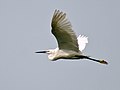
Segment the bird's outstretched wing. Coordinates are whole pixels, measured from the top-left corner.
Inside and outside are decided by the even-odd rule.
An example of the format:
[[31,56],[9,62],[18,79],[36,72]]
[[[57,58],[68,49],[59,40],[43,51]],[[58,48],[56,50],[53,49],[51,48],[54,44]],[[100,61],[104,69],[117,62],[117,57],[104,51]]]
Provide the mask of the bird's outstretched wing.
[[70,21],[69,22],[66,16],[66,13],[64,13],[58,10],[55,10],[52,20],[51,27],[52,25],[52,32],[55,37],[56,37],[58,44],[59,49],[72,50],[78,52],[79,52],[78,41],[77,43],[77,38],[73,30],[72,31],[72,27]]
[[88,37],[87,37],[83,35],[79,35],[77,39],[78,39],[79,50],[82,52],[83,51],[85,47],[88,42]]

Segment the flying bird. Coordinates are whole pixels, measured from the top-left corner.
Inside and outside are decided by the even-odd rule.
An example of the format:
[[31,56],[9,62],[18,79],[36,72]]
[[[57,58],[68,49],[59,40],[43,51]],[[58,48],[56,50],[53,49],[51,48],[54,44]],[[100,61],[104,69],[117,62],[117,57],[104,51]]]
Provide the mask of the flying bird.
[[46,53],[48,54],[48,58],[52,61],[55,61],[59,59],[73,59],[71,60],[80,59],[85,59],[101,63],[102,64],[109,64],[104,60],[96,59],[89,57],[91,56],[84,55],[82,51],[83,51],[85,47],[88,42],[88,37],[87,37],[83,35],[79,35],[77,39],[77,37],[74,32],[72,28],[72,26],[69,20],[67,19],[66,15],[67,14],[59,10],[55,10],[53,15],[51,25],[52,29],[51,31],[53,35],[54,35],[57,40],[58,43],[58,47],[55,49],[46,50],[40,51],[35,52],[38,53]]

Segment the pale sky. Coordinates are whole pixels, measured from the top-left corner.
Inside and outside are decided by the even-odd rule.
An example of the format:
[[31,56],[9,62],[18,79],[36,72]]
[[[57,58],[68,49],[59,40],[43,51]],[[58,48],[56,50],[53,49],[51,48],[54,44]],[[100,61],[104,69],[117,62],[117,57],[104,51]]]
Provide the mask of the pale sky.
[[[120,90],[120,62],[119,58],[120,42],[120,1],[118,0],[0,0],[0,90]],[[55,37],[51,33],[51,27],[50,25],[52,16],[55,9],[58,9],[62,11],[67,13],[67,16],[70,21],[77,36],[81,34],[85,35],[89,37],[89,42],[84,52],[87,55],[96,58],[100,59],[104,59],[110,63],[107,65],[101,65],[101,64],[86,60],[69,61],[65,60],[61,60],[53,62],[48,59],[46,55],[33,53],[39,50],[43,50],[51,48],[57,48],[57,43]]]

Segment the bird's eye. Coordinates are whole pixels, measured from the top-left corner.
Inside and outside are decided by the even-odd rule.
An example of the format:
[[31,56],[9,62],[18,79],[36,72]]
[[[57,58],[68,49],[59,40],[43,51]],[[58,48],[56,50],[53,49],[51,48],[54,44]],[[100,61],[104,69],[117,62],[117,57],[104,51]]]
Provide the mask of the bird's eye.
[[52,52],[51,51],[47,51],[47,54],[51,54]]

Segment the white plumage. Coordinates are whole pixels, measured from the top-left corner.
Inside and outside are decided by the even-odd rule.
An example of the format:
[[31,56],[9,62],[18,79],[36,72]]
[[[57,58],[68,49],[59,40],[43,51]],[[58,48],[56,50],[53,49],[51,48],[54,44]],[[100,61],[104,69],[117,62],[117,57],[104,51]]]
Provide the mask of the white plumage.
[[85,48],[87,43],[88,43],[88,37],[87,37],[83,35],[79,35],[77,39],[78,39],[79,50],[82,52]]
[[[94,59],[88,56],[84,55],[83,55],[82,51],[83,51],[85,47],[88,42],[88,37],[87,37],[83,35],[79,35],[79,37],[77,38],[72,28],[72,26],[69,20],[67,19],[66,14],[67,13],[64,13],[58,10],[55,10],[54,14],[53,15],[51,24],[52,30],[51,29],[52,34],[56,37],[58,43],[58,47],[55,49],[41,51],[35,52],[38,53],[46,53],[48,54],[48,58],[52,61],[54,61],[60,59],[70,59],[68,60],[73,59],[71,60],[76,59],[87,59],[98,62],[103,64],[107,64],[107,62],[103,60],[100,60]],[[49,43],[50,45],[50,42]]]

